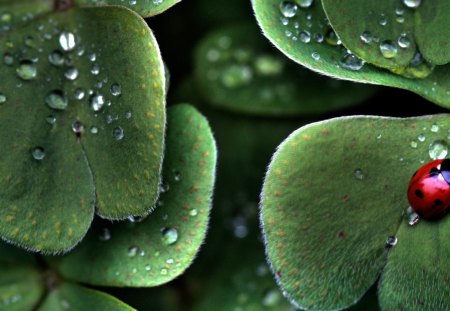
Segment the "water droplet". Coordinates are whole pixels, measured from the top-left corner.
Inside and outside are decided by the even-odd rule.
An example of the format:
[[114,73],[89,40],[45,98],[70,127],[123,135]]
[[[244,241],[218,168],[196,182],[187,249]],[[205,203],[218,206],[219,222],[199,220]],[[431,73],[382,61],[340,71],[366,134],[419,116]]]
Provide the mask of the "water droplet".
[[35,64],[30,60],[22,60],[16,70],[17,75],[22,79],[25,80],[30,80],[34,79],[37,75],[37,68]]
[[374,39],[372,33],[368,31],[363,31],[365,32],[361,33],[360,38],[363,43],[367,43],[368,44],[372,43],[373,39]]
[[49,54],[48,59],[50,63],[51,64],[55,66],[61,66],[64,64],[65,60],[64,56],[63,55],[60,51],[56,50]]
[[98,132],[98,128],[94,126],[91,126],[90,131],[91,134],[97,134]]
[[153,0],[153,4],[155,5],[159,5],[163,3],[164,0]]
[[171,245],[177,242],[178,238],[178,232],[177,230],[173,228],[168,228],[166,227],[161,230],[162,236],[162,240],[163,244],[167,245]]
[[304,8],[308,8],[312,5],[313,1],[314,0],[297,0],[296,2],[300,7]]
[[8,12],[2,12],[0,15],[0,22],[3,24],[8,24],[12,22],[13,17],[12,13]]
[[340,58],[339,64],[341,68],[354,71],[359,71],[364,65],[364,61],[360,58],[354,54],[346,53],[346,55],[345,53],[341,59]]
[[194,208],[190,210],[189,213],[190,216],[194,217],[198,215],[198,213],[197,209]]
[[354,176],[357,178],[355,179],[363,180],[364,178],[364,174],[362,170],[358,168],[359,169],[355,169],[354,174]]
[[9,53],[4,53],[3,58],[3,60],[4,64],[8,65],[12,65],[14,62],[14,57]]
[[311,55],[312,58],[317,61],[320,60],[320,56],[321,57],[319,53],[317,52],[313,52]]
[[110,89],[111,93],[113,96],[117,96],[121,95],[121,85],[117,83],[113,83],[115,84],[112,84]]
[[419,7],[421,3],[421,0],[403,0],[403,2],[408,8],[412,8],[414,9]]
[[386,14],[382,14],[380,15],[379,24],[381,26],[386,26],[388,21],[387,20],[386,16],[384,15]]
[[62,49],[67,52],[72,51],[76,46],[76,39],[74,34],[70,32],[62,32],[59,37],[59,43]]
[[386,240],[386,247],[390,248],[396,245],[398,241],[397,237],[395,236],[389,236]]
[[410,47],[411,43],[409,38],[405,35],[401,35],[398,39],[397,42],[400,47],[405,49]]
[[287,18],[290,18],[295,16],[297,12],[298,8],[298,7],[294,2],[288,1],[282,1],[280,5],[280,10],[283,16]]
[[109,229],[107,228],[103,228],[100,235],[99,234],[99,239],[102,241],[107,241],[111,239],[111,233]]
[[1,93],[0,94],[0,104],[4,104],[6,102],[7,98],[5,94]]
[[46,122],[52,125],[56,123],[56,117],[52,115],[51,115],[46,118]]
[[177,183],[178,182],[181,180],[181,173],[179,171],[175,171],[174,174],[174,179]]
[[95,53],[91,53],[88,55],[88,59],[92,62],[96,61],[97,57]]
[[169,264],[173,264],[174,263],[174,259],[170,258],[166,260],[166,263]]
[[305,43],[309,43],[311,40],[311,36],[310,32],[306,31],[301,31],[299,34],[299,38],[301,42]]
[[442,140],[434,140],[429,146],[429,154],[430,158],[434,160],[439,159],[443,159],[447,156],[448,152],[448,146],[446,141]]
[[411,147],[415,149],[416,147],[417,149],[418,143],[415,141],[411,141],[410,144]]
[[276,289],[271,289],[273,290],[266,291],[263,297],[262,302],[263,306],[268,307],[274,307],[279,303],[282,298],[281,293]]
[[436,124],[432,124],[430,130],[432,131],[430,132],[435,132],[435,133],[439,131],[439,126]]
[[410,226],[414,226],[415,225],[419,222],[420,218],[418,214],[414,212],[410,214],[409,213],[408,219],[408,223]]
[[128,119],[130,119],[132,117],[132,113],[130,112],[126,112],[125,114],[125,118]]
[[325,36],[325,40],[329,45],[336,46],[341,44],[341,41],[337,35],[334,31],[334,30],[330,28],[326,33]]
[[124,136],[124,131],[121,127],[117,127],[115,128],[114,128],[112,133],[114,138],[117,140],[122,140]]
[[67,98],[62,91],[58,90],[53,90],[47,95],[45,99],[45,103],[51,108],[57,110],[64,110],[68,107],[68,102]]
[[393,58],[396,56],[398,51],[396,46],[392,41],[388,40],[381,42],[379,46],[380,52],[382,53],[383,57],[388,58],[388,59]]
[[148,263],[145,267],[146,272],[147,271],[151,271],[151,267]]
[[94,75],[98,75],[100,72],[100,68],[98,64],[94,64],[92,68],[91,69],[91,73]]
[[45,155],[46,155],[45,152],[44,148],[38,146],[38,147],[33,148],[31,154],[32,152],[32,155],[35,160],[39,160],[39,161],[44,159]]
[[82,123],[81,122],[77,120],[72,123],[72,131],[76,134],[80,134],[84,131],[84,127]]
[[418,139],[420,142],[424,142],[426,139],[425,135],[424,134],[420,134],[418,135]]
[[101,110],[105,103],[106,102],[104,96],[100,94],[96,93],[95,93],[93,94],[92,94],[89,100],[91,108],[96,112]]
[[74,68],[75,67],[71,67],[67,69],[65,73],[65,76],[67,79],[72,81],[78,78],[79,73],[78,69]]
[[134,246],[132,246],[128,248],[128,256],[130,257],[134,257],[136,256],[138,251],[138,247]]
[[168,270],[166,268],[162,268],[160,271],[161,275],[167,275],[168,274]]
[[80,100],[82,100],[85,96],[85,91],[83,89],[79,88],[77,88],[74,92],[75,99]]

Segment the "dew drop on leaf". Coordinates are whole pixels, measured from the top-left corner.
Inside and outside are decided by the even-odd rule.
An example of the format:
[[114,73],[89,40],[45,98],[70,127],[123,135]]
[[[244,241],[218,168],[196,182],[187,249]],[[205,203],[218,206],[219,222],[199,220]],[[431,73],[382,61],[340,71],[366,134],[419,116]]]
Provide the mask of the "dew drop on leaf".
[[363,180],[364,178],[364,174],[362,170],[358,168],[354,170],[354,174],[355,178],[359,180]]
[[76,46],[76,39],[74,34],[70,32],[62,32],[59,37],[59,43],[62,49],[67,52],[72,51]]
[[429,154],[430,158],[434,160],[439,159],[443,159],[447,156],[448,152],[448,144],[443,140],[434,140],[429,146]]
[[111,93],[113,96],[117,96],[121,95],[121,85],[117,83],[113,83],[115,84],[112,84],[110,89]]
[[58,90],[53,90],[47,95],[45,99],[45,103],[52,109],[59,110],[64,110],[66,109],[68,105],[68,101],[66,97],[62,91]]
[[117,140],[122,140],[124,137],[124,131],[121,127],[117,127],[113,129],[113,137]]
[[301,31],[299,34],[299,38],[301,42],[305,43],[309,43],[311,40],[311,34],[307,31]]
[[401,48],[405,49],[410,47],[411,43],[409,38],[405,35],[401,35],[398,39],[397,42],[400,48]]
[[1,93],[0,94],[0,104],[4,104],[6,102],[7,98],[5,94]]
[[38,146],[33,148],[31,154],[32,152],[32,157],[36,160],[43,160],[45,156],[45,152],[44,148]]
[[381,42],[379,46],[380,51],[383,56],[384,57],[388,59],[393,58],[398,55],[397,54],[398,50],[396,46],[392,41],[388,40]]
[[162,240],[163,244],[167,245],[171,245],[177,242],[178,238],[178,232],[177,230],[173,228],[168,228],[166,227],[161,230],[162,236]]
[[99,239],[102,241],[107,241],[111,239],[111,233],[109,229],[105,227],[106,228],[103,228],[99,236]]
[[65,77],[69,80],[72,81],[78,78],[79,73],[78,69],[74,68],[75,67],[71,67],[67,69],[65,73]]
[[96,93],[95,93],[93,94],[92,94],[89,100],[91,108],[96,112],[101,110],[105,103],[106,102],[104,96],[100,94]]
[[432,124],[430,130],[432,131],[430,132],[435,132],[435,133],[439,131],[439,126],[436,124]]
[[190,216],[194,217],[198,215],[198,213],[197,209],[194,208],[190,210],[189,213]]
[[424,134],[420,134],[418,135],[418,139],[420,142],[424,142],[426,139],[425,135]]
[[4,53],[3,57],[3,61],[5,65],[12,65],[14,62],[14,57],[9,53]]
[[411,141],[410,144],[411,147],[415,149],[416,147],[417,149],[418,143],[415,141]]
[[409,8],[414,8],[414,9],[419,7],[422,1],[420,0],[403,0],[403,3]]
[[168,274],[168,270],[166,268],[162,268],[160,271],[161,275],[167,275]]
[[312,58],[317,61],[320,60],[320,53],[316,52],[313,52],[311,55]]
[[132,246],[128,248],[128,252],[127,253],[129,257],[134,257],[136,256],[138,252],[138,248],[136,246]]
[[98,134],[98,128],[94,126],[91,126],[90,131],[91,134]]
[[35,64],[30,60],[22,60],[16,70],[17,75],[22,79],[25,80],[30,80],[34,79],[37,75],[37,68]]
[[325,35],[325,42],[329,44],[329,45],[336,46],[341,44],[341,40],[339,38],[332,28],[329,28]]
[[295,16],[297,12],[298,8],[297,4],[293,2],[289,1],[282,1],[280,5],[280,10],[282,15],[287,18],[290,18]]
[[361,70],[364,65],[364,61],[362,59],[355,55],[350,53],[345,53],[339,61],[339,64],[341,68],[353,71],[357,71]]
[[296,2],[299,6],[303,8],[307,8],[311,7],[311,6],[313,2],[313,0],[297,0]]
[[79,88],[77,88],[76,90],[75,88],[74,95],[75,99],[80,100],[82,100],[85,96],[85,91],[83,89]]
[[84,130],[84,128],[83,124],[79,121],[74,121],[72,124],[72,131],[76,134],[81,134]]
[[63,55],[60,51],[56,50],[49,54],[48,59],[50,63],[51,64],[55,66],[61,66],[64,64],[65,60],[64,56]]
[[100,72],[100,68],[98,64],[94,64],[92,68],[91,69],[91,73],[94,75],[98,75]]
[[397,244],[398,240],[396,236],[389,236],[386,240],[385,244],[387,245],[385,246],[389,248],[395,246]]
[[361,33],[360,38],[362,42],[368,44],[372,43],[373,39],[374,39],[372,34],[368,31],[363,31],[365,32]]

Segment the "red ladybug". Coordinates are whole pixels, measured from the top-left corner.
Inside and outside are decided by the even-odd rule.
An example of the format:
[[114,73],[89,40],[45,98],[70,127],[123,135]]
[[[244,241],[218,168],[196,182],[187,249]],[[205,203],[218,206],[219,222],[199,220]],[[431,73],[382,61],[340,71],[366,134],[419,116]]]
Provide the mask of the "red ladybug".
[[424,165],[414,173],[409,183],[407,195],[410,206],[421,218],[428,219],[436,219],[441,217],[449,210],[450,204],[450,159],[441,159],[432,161]]

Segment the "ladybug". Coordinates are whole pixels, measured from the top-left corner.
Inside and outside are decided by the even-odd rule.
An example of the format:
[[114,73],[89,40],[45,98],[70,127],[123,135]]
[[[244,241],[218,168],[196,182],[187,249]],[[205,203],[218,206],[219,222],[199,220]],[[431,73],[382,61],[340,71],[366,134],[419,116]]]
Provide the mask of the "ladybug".
[[409,183],[407,194],[408,201],[412,209],[422,218],[431,220],[441,218],[450,208],[450,159],[438,159],[425,164],[414,173]]

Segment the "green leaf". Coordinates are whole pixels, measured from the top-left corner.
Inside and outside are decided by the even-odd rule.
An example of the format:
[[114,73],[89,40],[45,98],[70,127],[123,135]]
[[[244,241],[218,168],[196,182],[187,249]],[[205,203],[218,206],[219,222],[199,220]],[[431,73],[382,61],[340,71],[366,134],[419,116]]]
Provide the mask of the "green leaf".
[[135,11],[139,14],[144,17],[148,17],[156,15],[161,13],[165,11],[174,5],[180,2],[182,0],[74,0],[75,4],[81,6],[106,6],[115,5],[124,6]]
[[[401,119],[377,117],[344,117],[307,125],[291,134],[279,147],[272,160],[263,186],[261,215],[266,243],[266,252],[279,282],[289,297],[301,307],[307,309],[333,310],[345,308],[355,303],[377,279],[386,263],[391,264],[386,239],[397,234],[398,226],[408,221],[402,215],[407,205],[406,190],[411,174],[429,158],[429,145],[437,142],[448,148],[447,136],[450,128],[449,115],[437,115],[417,118]],[[424,247],[426,237],[416,239],[414,234],[405,251],[392,250],[393,263],[401,266],[403,271],[416,269],[410,264],[418,258],[411,257],[416,248],[425,254],[430,248],[441,254],[443,260],[448,253],[450,244],[441,242]],[[436,231],[438,224],[443,237],[448,230],[448,220],[429,224],[424,221],[408,231],[414,230],[425,231],[429,237]],[[427,306],[434,299],[448,293],[446,286],[434,287],[435,295],[421,296]],[[421,292],[423,283],[408,279],[408,290],[416,294]],[[435,271],[418,269],[417,274],[426,279],[440,279]],[[405,233],[398,231],[399,247]]]
[[44,287],[41,281],[41,275],[34,269],[30,267],[11,264],[6,264],[2,263],[0,267],[0,310],[14,311],[31,310],[36,306],[44,292]]
[[[320,1],[315,1],[311,7],[306,9],[300,8],[294,18],[283,18],[280,8],[281,0],[253,0],[253,6],[258,22],[267,38],[279,49],[290,58],[310,69],[329,76],[347,80],[396,87],[412,91],[443,107],[450,107],[450,87],[448,82],[450,75],[450,65],[436,66],[432,73],[425,79],[408,79],[369,64],[365,64],[358,70],[362,62],[349,54],[343,45],[336,45],[336,36],[329,26]],[[300,38],[300,31],[306,31],[311,35],[310,43],[303,43]],[[305,20],[307,13],[312,15],[311,27],[305,28]],[[426,67],[418,65],[416,75],[419,75],[421,71],[427,71]],[[299,23],[300,28],[296,29],[296,22]],[[318,42],[322,38],[324,38],[323,42]],[[316,60],[319,54],[321,59]],[[287,20],[287,25],[282,24]]]
[[16,28],[27,24],[33,20],[41,17],[45,14],[50,12],[53,8],[54,2],[53,0],[16,0],[12,1],[8,0],[0,0],[0,38],[2,37],[2,33],[8,31],[12,28]]
[[[396,73],[403,73],[409,65],[416,53],[416,43],[414,39],[414,31],[415,25],[414,14],[415,10],[409,9],[402,3],[393,0],[380,2],[378,1],[365,1],[363,2],[355,0],[345,1],[338,1],[322,0],[323,6],[327,16],[334,30],[335,30],[345,47],[369,63],[380,67],[389,69]],[[407,48],[399,46],[398,41],[401,37],[410,44]],[[404,32],[405,36],[401,35]]]
[[179,105],[169,109],[168,130],[166,140],[166,153],[163,172],[163,193],[158,203],[158,208],[146,219],[125,224],[100,224],[93,229],[83,243],[73,252],[62,259],[58,266],[63,275],[70,279],[96,285],[149,287],[166,283],[179,275],[190,265],[203,241],[208,223],[211,198],[215,176],[216,150],[214,139],[206,119],[189,105]]
[[136,310],[108,294],[69,283],[64,283],[50,292],[43,303],[38,310],[41,311],[62,311],[68,309],[78,311],[88,310],[105,311],[127,311]]
[[250,114],[263,115],[294,115],[315,114],[344,108],[360,102],[373,94],[374,88],[331,79],[310,72],[289,61],[279,53],[274,53],[273,49],[259,33],[258,28],[252,24],[234,24],[223,27],[211,33],[201,42],[196,51],[196,81],[201,91],[211,104],[233,111]]
[[449,262],[450,254],[449,240],[450,232],[450,217],[447,217],[439,222],[421,223],[416,227],[410,227],[403,222],[397,233],[398,241],[397,245],[388,256],[388,263],[383,273],[379,289],[381,306],[383,310],[399,310],[403,309],[412,311],[427,310],[445,310],[449,308],[449,294],[450,266]]
[[[143,20],[130,10],[118,7],[71,10],[43,17],[39,21],[5,33],[4,41],[10,44],[0,46],[0,54],[9,53],[13,56],[11,65],[1,64],[0,71],[3,83],[0,92],[7,98],[1,107],[2,114],[0,147],[9,151],[1,154],[0,181],[0,233],[4,238],[29,249],[50,253],[65,251],[77,244],[87,231],[94,215],[94,204],[99,215],[106,218],[123,219],[131,215],[146,215],[158,196],[165,120],[163,66],[156,41]],[[69,40],[74,33],[75,41],[66,41],[66,49],[75,42],[74,51],[65,51],[60,39],[65,34]],[[29,80],[21,79],[15,71],[20,71],[26,79],[34,76],[32,69],[36,69],[36,77]],[[105,104],[100,110],[94,111],[92,103]],[[89,89],[95,92],[91,97],[88,93]]]
[[18,264],[31,265],[35,263],[35,259],[33,254],[28,253],[23,250],[3,242],[0,242],[0,264],[5,264],[3,263],[12,264]]

